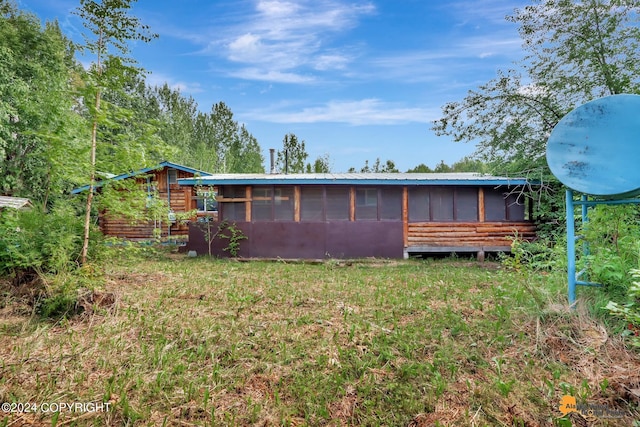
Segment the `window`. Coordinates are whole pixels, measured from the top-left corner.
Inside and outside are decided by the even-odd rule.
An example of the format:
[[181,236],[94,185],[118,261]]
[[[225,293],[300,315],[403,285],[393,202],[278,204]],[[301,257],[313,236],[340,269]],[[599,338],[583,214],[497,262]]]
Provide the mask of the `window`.
[[430,193],[428,187],[411,187],[408,192],[409,204],[409,221],[413,222],[428,221],[430,220]]
[[[233,221],[246,221],[246,209],[244,200],[241,202],[228,202],[220,203],[219,207],[222,220]],[[244,199],[246,196],[246,187],[242,186],[224,186],[219,189],[218,197],[226,199]]]
[[218,210],[218,203],[216,200],[216,194],[214,190],[208,189],[196,189],[196,195],[194,198],[196,202],[197,210],[201,212],[213,212]]
[[374,188],[356,188],[356,220],[378,220],[378,190]]
[[519,194],[511,194],[506,197],[507,211],[507,219],[510,221],[525,221],[525,206],[524,201],[520,200]]
[[294,213],[294,187],[290,186],[285,187],[276,187],[274,190],[274,220],[279,221],[293,221]]
[[499,189],[485,189],[485,194],[484,198],[485,202],[485,221],[521,221],[525,220],[525,205],[518,200],[518,194],[507,193]]
[[478,221],[478,188],[443,186],[431,186],[429,187],[414,187],[409,189],[409,222],[434,221],[457,221],[461,222],[466,221]]
[[458,221],[471,221],[473,222],[478,221],[478,192],[477,188],[460,187],[455,189],[455,219]]
[[168,178],[169,184],[176,184],[177,182],[177,178],[178,174],[176,173],[179,172],[175,169],[168,169]]
[[245,203],[241,202],[235,202],[231,203],[225,203],[221,204],[221,219],[229,221],[240,221],[244,222],[246,220],[245,215],[246,212]]
[[454,221],[454,192],[452,187],[432,187],[430,193],[431,221]]
[[323,187],[311,187],[303,186],[301,187],[300,213],[301,221],[324,221],[324,194]]
[[326,186],[326,220],[349,220],[349,216],[350,196],[348,187],[344,187]]
[[270,186],[257,186],[252,188],[252,221],[268,221],[272,220],[273,194],[273,188]]
[[380,220],[395,220],[399,221],[402,220],[402,188],[396,187],[385,187],[380,190],[381,195],[380,212]]

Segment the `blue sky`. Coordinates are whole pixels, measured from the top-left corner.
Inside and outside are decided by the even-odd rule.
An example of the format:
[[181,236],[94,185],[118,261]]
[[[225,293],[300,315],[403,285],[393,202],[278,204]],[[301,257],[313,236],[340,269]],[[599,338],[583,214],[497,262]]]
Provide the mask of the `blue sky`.
[[[439,117],[444,103],[463,99],[466,93],[493,78],[497,69],[506,69],[523,56],[516,25],[505,20],[505,16],[527,3],[519,0],[442,1],[414,0],[139,0],[131,11],[160,36],[155,41],[133,45],[132,56],[151,74],[146,80],[151,84],[168,84],[196,100],[201,111],[209,112],[213,104],[222,101],[229,106],[238,122],[243,123],[259,142],[268,160],[268,148],[280,148],[285,134],[292,133],[305,142],[310,162],[320,155],[329,154],[333,172],[344,172],[350,167],[361,168],[364,162],[391,159],[402,172],[421,163],[433,167],[442,160],[450,164],[473,152],[473,144],[455,143],[445,137],[437,137],[431,130],[431,122]],[[19,8],[33,12],[44,20],[58,19],[64,34],[80,42],[83,28],[78,18],[70,13],[80,2],[72,0],[18,0]]]

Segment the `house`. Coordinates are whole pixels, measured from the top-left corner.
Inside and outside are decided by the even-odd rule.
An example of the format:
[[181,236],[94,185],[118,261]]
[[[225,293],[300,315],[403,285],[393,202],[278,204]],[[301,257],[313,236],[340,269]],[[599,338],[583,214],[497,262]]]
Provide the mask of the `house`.
[[[237,226],[248,239],[240,242],[240,256],[274,258],[344,258],[371,257],[406,258],[412,254],[464,252],[476,253],[481,260],[486,252],[509,252],[513,236],[525,239],[535,239],[536,226],[531,218],[531,204],[526,192],[530,185],[526,179],[490,176],[471,173],[422,174],[404,173],[349,173],[337,174],[222,174],[179,180],[181,186],[206,185],[218,187],[219,221]],[[187,249],[207,254],[208,246],[202,225],[191,223]],[[211,243],[215,255],[225,256],[223,249],[228,242],[218,238]]]
[[[146,191],[149,198],[155,197],[166,202],[169,208],[169,213],[167,217],[151,221],[138,221],[132,222],[125,218],[110,215],[108,211],[99,212],[99,227],[105,235],[132,240],[144,240],[156,237],[175,237],[188,235],[188,227],[186,222],[178,220],[179,214],[195,211],[197,217],[213,216],[217,220],[217,204],[211,191],[202,191],[197,185],[181,186],[177,183],[179,179],[188,178],[196,180],[200,176],[210,175],[206,172],[166,161],[154,166],[111,177],[96,184],[98,189],[109,182],[133,179],[142,188]],[[72,194],[76,194],[88,191],[89,185],[73,189]]]

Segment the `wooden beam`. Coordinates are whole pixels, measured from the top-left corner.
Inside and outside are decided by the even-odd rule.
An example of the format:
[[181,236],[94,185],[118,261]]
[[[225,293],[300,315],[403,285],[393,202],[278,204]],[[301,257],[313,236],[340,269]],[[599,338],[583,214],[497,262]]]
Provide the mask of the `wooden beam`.
[[408,246],[408,191],[408,187],[404,185],[402,195],[402,210],[403,232],[403,246],[406,247]]
[[481,187],[479,187],[478,196],[478,218],[479,222],[485,222],[485,208],[484,189]]
[[250,186],[246,186],[245,191],[245,197],[248,201],[245,201],[245,221],[247,222],[251,222],[252,216],[252,212],[251,208],[252,204],[251,202],[252,194],[252,187]]
[[194,205],[194,201],[192,197],[193,191],[193,187],[189,186],[184,188],[184,193],[185,210],[186,212],[190,211],[195,208]]
[[300,206],[301,192],[300,187],[301,186],[298,185],[294,186],[294,222],[300,222],[301,215],[300,214]]
[[[227,198],[222,197],[215,199],[220,203],[225,203],[244,202],[249,202],[253,200],[249,197],[250,198],[245,197],[241,198]],[[266,199],[270,201],[270,198]]]
[[354,220],[355,222],[356,208],[356,191],[355,187],[350,187],[350,201],[349,216],[349,220],[353,222]]

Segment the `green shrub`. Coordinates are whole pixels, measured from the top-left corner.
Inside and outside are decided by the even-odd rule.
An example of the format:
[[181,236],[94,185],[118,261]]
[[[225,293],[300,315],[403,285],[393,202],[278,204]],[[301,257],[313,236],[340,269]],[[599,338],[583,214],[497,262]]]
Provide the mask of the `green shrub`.
[[[11,278],[14,290],[22,295],[28,295],[26,302],[35,308],[35,311],[44,317],[59,317],[73,312],[76,302],[78,289],[86,286],[96,279],[86,275],[90,268],[79,268],[78,261],[82,246],[83,222],[71,204],[58,204],[48,211],[39,206],[24,210],[5,210],[0,215],[0,275]],[[93,244],[91,252],[94,256],[100,240],[97,233],[90,240]]]
[[57,205],[50,211],[46,213],[42,207],[35,207],[24,210],[5,210],[0,219],[0,232],[3,237],[0,243],[0,273],[6,275],[13,275],[20,271],[31,270],[41,273],[55,273],[69,270],[76,267],[82,243],[82,221],[75,213],[72,207],[63,205]]
[[515,269],[527,268],[534,270],[544,270],[559,269],[566,266],[566,248],[563,254],[558,253],[563,250],[562,245],[547,239],[542,239],[531,242],[516,237],[512,240],[511,249],[511,255],[502,257],[502,263],[507,267]]
[[[625,304],[619,304],[611,300],[605,308],[614,316],[622,318],[629,325],[626,333],[632,345],[640,348],[640,281],[634,280],[627,290],[628,302]],[[635,279],[640,279],[640,270],[634,268],[631,272],[631,276]]]
[[[640,261],[640,208],[636,205],[602,205],[589,209],[589,221],[583,225],[580,232],[583,236],[589,250],[587,255],[582,255],[578,267],[587,271],[589,280],[604,285],[606,291],[613,299],[624,298],[632,282],[628,272],[633,269],[638,268]],[[579,256],[581,252],[581,245],[578,243],[575,248]]]

